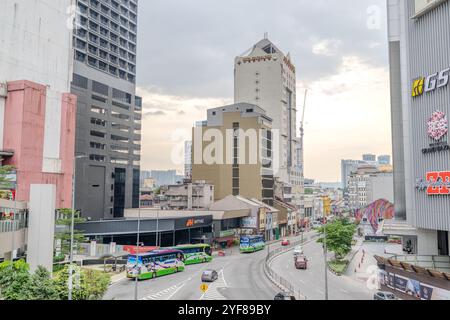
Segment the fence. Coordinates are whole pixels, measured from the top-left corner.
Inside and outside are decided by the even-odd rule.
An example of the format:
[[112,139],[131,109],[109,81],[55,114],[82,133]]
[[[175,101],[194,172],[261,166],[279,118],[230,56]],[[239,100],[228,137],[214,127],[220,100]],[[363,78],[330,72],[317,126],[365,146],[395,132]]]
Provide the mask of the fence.
[[279,248],[273,250],[269,250],[265,260],[264,266],[264,270],[269,279],[277,286],[282,290],[287,292],[299,300],[307,300],[306,296],[302,295],[300,289],[295,287],[291,282],[287,280],[277,273],[270,267],[270,263],[271,263],[273,259],[282,254],[290,251],[297,246],[305,243],[306,239],[302,241],[301,240],[293,242],[288,246]]
[[95,244],[95,248],[94,251],[93,251],[90,243],[84,243],[79,245],[81,250],[80,250],[79,254],[84,256],[93,257],[101,257],[105,255],[112,254],[120,253],[124,251],[123,246],[121,245],[99,244]]
[[3,221],[0,221],[0,233],[5,233],[18,231],[22,229],[26,228],[26,222],[24,221],[12,221],[7,220]]
[[277,273],[270,267],[270,263],[277,257],[283,254],[292,250],[297,246],[301,245],[318,237],[315,235],[305,239],[291,242],[289,246],[278,248],[271,251],[269,246],[269,248],[264,265],[264,271],[269,279],[278,287],[282,290],[287,292],[299,300],[305,300],[308,298],[302,294],[300,288],[298,288],[290,282]]

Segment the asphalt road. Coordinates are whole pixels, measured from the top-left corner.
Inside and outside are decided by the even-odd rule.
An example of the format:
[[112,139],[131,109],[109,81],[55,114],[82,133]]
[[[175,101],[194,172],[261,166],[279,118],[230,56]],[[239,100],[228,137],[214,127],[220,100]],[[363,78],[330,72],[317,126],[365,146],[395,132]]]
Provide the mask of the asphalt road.
[[[215,257],[211,263],[187,266],[184,272],[153,279],[138,282],[138,299],[147,300],[241,300],[271,300],[279,290],[266,277],[263,270],[267,249],[259,252],[248,254],[240,254],[238,248],[228,249],[225,257]],[[134,300],[135,285],[134,280],[125,279],[111,286],[103,299],[108,300]],[[219,272],[219,279],[211,285],[206,293],[201,292],[201,273],[207,269],[213,269]],[[278,243],[270,245],[271,250],[281,245]]]
[[[294,263],[293,252],[291,251],[281,255],[272,261],[271,267],[276,272],[292,283],[296,288],[300,289],[301,294],[305,296],[309,300],[325,300],[325,263],[323,253],[322,245],[317,243],[316,241],[312,241],[304,246],[304,252],[308,259],[308,270],[296,270]],[[346,276],[337,276],[328,271],[328,298],[331,300],[372,300],[374,291],[369,289],[364,281],[359,281],[354,278]]]

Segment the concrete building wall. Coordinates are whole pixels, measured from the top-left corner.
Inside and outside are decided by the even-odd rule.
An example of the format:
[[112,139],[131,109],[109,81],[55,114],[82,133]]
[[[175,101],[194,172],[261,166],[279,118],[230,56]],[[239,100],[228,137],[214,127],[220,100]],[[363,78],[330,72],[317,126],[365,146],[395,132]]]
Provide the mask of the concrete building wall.
[[68,93],[61,96],[60,107],[62,119],[58,122],[61,126],[57,138],[59,147],[58,166],[57,173],[45,171],[45,145],[46,119],[50,117],[45,106],[47,102],[46,96],[48,92],[45,86],[28,81],[8,82],[8,95],[6,101],[4,131],[4,148],[14,150],[14,156],[3,163],[15,166],[17,170],[18,187],[17,196],[18,201],[29,201],[30,195],[30,185],[46,183],[55,185],[58,189],[56,207],[63,208],[70,207],[72,202],[72,181],[75,132],[75,118],[76,98]]
[[[257,135],[257,141],[253,142],[254,148],[250,148],[250,144],[247,139],[245,146],[245,164],[239,164],[239,195],[248,198],[254,198],[261,201],[266,199],[263,196],[263,189],[267,189],[263,185],[263,171],[261,159],[259,155],[261,151],[260,136],[260,129],[271,130],[266,124],[270,125],[270,121],[264,120],[267,124],[262,123],[261,116],[252,112],[246,114],[245,108],[237,112],[223,112],[223,114],[219,114],[220,108],[217,108],[217,115],[220,119],[212,119],[212,114],[212,109],[208,111],[211,116],[208,116],[208,127],[202,127],[202,136],[205,130],[217,130],[224,138],[228,136],[227,130],[233,130],[233,123],[239,123],[239,129],[246,131],[254,128]],[[228,196],[233,194],[233,141],[228,142],[224,141],[222,145],[219,145],[218,150],[221,150],[223,164],[209,164],[203,159],[196,159],[196,153],[200,153],[200,157],[205,152],[209,155],[208,148],[212,143],[204,140],[200,137],[196,139],[196,128],[194,128],[193,139],[193,172],[192,177],[193,181],[203,180],[214,185],[215,200],[220,200]],[[256,155],[256,161],[254,164],[249,161]],[[226,106],[227,110],[234,106]],[[201,147],[196,145],[201,141]],[[233,140],[233,136],[227,138]],[[229,160],[227,154],[232,157]],[[217,150],[215,154],[219,155]],[[266,198],[273,198],[273,194],[271,197]],[[214,125],[209,126],[210,123]]]
[[368,197],[367,201],[369,204],[375,201],[380,199],[384,199],[392,203],[394,202],[393,177],[393,173],[387,173],[385,174],[378,174],[380,175],[370,177],[369,181],[370,189],[368,193]]
[[27,261],[29,264],[32,272],[37,269],[38,266],[42,266],[49,270],[53,270],[53,248],[54,240],[56,188],[54,185],[40,185],[34,184],[31,186],[29,210],[28,249]]

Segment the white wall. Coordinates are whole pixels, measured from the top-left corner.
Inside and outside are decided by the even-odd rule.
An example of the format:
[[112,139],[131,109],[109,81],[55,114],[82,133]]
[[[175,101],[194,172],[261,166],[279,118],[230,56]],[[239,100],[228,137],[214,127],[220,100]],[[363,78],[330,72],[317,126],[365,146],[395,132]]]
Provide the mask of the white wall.
[[368,196],[368,203],[372,203],[372,202],[380,199],[384,199],[394,203],[394,199],[393,174],[384,174],[374,177],[370,177],[370,183],[371,187],[370,200]]
[[418,255],[438,255],[438,250],[437,231],[435,230],[417,229],[418,245]]
[[[70,84],[72,76],[73,55],[72,50],[72,31],[68,23],[71,19],[71,6],[75,0],[0,0],[0,38],[2,42],[0,49],[0,82],[20,80],[28,80],[48,86],[48,91],[46,105],[46,114],[44,150],[44,172],[60,173],[59,155],[60,151],[61,105],[62,94],[70,91]],[[3,119],[0,118],[0,131],[3,132]]]
[[53,264],[53,253],[54,237],[55,219],[56,187],[55,185],[31,185],[30,191],[29,214],[28,244],[27,257],[27,261],[30,265],[31,271],[35,271],[38,266],[43,266],[51,271]]

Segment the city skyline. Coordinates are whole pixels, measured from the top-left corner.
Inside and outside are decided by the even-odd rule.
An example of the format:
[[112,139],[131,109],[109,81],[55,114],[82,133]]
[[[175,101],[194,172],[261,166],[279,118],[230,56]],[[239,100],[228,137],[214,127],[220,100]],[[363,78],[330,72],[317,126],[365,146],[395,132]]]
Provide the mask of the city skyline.
[[[233,69],[234,59],[264,37],[264,32],[268,32],[270,41],[290,54],[297,68],[297,112],[302,112],[304,90],[309,89],[307,104],[305,130],[305,175],[321,181],[335,182],[340,180],[340,160],[345,159],[359,159],[362,153],[391,154],[391,134],[389,100],[387,36],[386,23],[386,4],[382,1],[362,1],[357,4],[337,6],[321,0],[305,6],[303,2],[286,4],[290,9],[288,13],[285,6],[275,6],[264,0],[260,5],[272,12],[273,22],[254,14],[235,14],[232,5],[203,6],[201,1],[194,6],[181,4],[174,7],[172,1],[164,4],[141,2],[140,15],[148,18],[139,20],[139,32],[144,32],[155,41],[139,44],[138,52],[137,94],[143,97],[143,124],[142,169],[175,169],[182,173],[184,163],[172,163],[172,153],[181,142],[179,137],[186,133],[185,140],[189,140],[189,133],[195,121],[205,120],[205,110],[233,103]],[[169,12],[179,20],[175,25],[167,25],[162,18]],[[256,4],[251,1],[240,6],[244,12]],[[233,25],[223,29],[224,22],[233,17]],[[209,20],[209,16],[217,17],[216,10],[221,12],[221,18]],[[317,23],[325,14],[327,18],[326,23]],[[327,158],[323,158],[324,150],[328,150]],[[203,29],[204,23],[208,23],[208,30]],[[188,10],[190,14],[185,15],[183,10]],[[242,27],[248,30],[241,34]],[[181,24],[189,27],[180,29]],[[141,71],[151,69],[151,73]],[[325,27],[331,24],[333,28]]]

